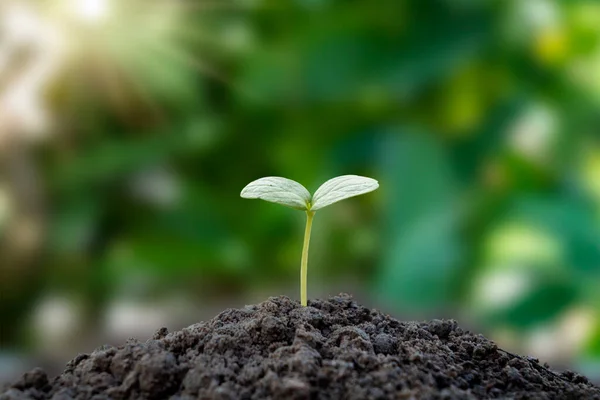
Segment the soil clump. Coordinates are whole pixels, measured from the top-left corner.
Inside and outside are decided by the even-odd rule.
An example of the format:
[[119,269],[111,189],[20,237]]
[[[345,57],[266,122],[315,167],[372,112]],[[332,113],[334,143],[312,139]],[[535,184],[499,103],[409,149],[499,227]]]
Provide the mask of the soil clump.
[[39,368],[25,374],[20,380],[0,391],[0,400],[57,400],[162,399],[181,400],[204,399],[357,399],[600,399],[600,389],[589,382],[585,377],[570,371],[558,373],[530,358],[518,356],[502,350],[485,337],[462,330],[454,320],[435,320],[427,322],[403,322],[377,311],[362,307],[345,294],[325,300],[310,301],[306,308],[286,297],[274,297],[262,303],[240,309],[228,309],[209,321],[195,324],[180,331],[169,333],[164,327],[146,342],[131,340],[119,347],[104,346],[88,354],[81,354],[68,363],[63,373],[52,380]]

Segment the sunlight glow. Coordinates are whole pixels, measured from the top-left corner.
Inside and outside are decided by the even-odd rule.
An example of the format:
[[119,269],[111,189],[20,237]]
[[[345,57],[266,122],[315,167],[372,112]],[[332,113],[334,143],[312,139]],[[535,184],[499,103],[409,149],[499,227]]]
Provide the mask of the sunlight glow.
[[108,17],[109,11],[109,4],[108,0],[71,0],[70,5],[73,13],[82,21],[86,23],[95,24],[104,21]]
[[[43,93],[49,81],[54,75],[61,64],[62,50],[61,36],[56,27],[42,18],[35,7],[17,2],[5,4],[4,12],[0,17],[0,25],[3,29],[4,36],[0,46],[0,79],[5,78],[3,89],[0,93],[0,145],[18,132],[30,138],[36,137],[45,131],[48,121],[47,117],[48,111],[43,99]],[[28,57],[24,62],[18,55],[27,53]]]
[[[0,82],[4,83],[0,95],[0,146],[14,139],[36,140],[43,139],[57,120],[48,102],[50,91],[59,88],[65,99],[93,91],[99,92],[101,98],[120,110],[120,114],[126,116],[129,110],[146,108],[156,110],[154,99],[181,98],[193,95],[191,82],[196,74],[204,74],[225,81],[225,77],[205,59],[200,57],[191,50],[193,43],[200,43],[213,51],[224,52],[226,47],[211,28],[210,19],[204,12],[219,10],[233,4],[227,0],[221,0],[217,3],[201,1],[193,3],[165,0],[51,0],[45,3],[34,0],[0,0]],[[243,46],[248,32],[238,30],[232,40]]]

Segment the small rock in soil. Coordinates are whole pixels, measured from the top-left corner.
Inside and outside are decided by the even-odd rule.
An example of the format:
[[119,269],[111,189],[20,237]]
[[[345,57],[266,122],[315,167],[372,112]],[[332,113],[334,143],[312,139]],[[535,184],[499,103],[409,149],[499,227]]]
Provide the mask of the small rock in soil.
[[39,400],[169,399],[176,400],[207,399],[510,399],[600,399],[600,389],[589,382],[585,377],[571,371],[556,373],[535,359],[517,356],[504,351],[482,336],[463,331],[455,321],[402,322],[376,311],[361,307],[346,294],[324,301],[311,301],[305,309],[287,297],[274,297],[258,305],[226,310],[208,322],[202,322],[171,334],[163,327],[147,342],[131,341],[120,347],[104,346],[87,355],[79,355],[69,363],[61,375],[50,381],[41,369],[34,369],[0,393],[0,400],[34,399]]

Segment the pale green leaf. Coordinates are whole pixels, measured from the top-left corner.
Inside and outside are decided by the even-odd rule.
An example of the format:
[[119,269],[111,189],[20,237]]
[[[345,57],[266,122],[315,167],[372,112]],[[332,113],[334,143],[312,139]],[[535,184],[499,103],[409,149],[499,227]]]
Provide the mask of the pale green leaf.
[[306,188],[297,182],[283,177],[264,177],[250,183],[241,191],[241,197],[251,199],[260,199],[271,202],[302,210],[306,210],[311,199],[311,195]]
[[379,186],[378,182],[371,178],[354,175],[345,175],[328,180],[318,188],[313,197],[311,210],[315,211],[342,200],[370,192],[376,190]]

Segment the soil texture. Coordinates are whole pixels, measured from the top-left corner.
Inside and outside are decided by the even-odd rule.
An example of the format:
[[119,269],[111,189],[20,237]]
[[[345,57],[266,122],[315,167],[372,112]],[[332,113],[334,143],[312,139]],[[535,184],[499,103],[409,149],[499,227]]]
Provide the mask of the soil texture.
[[461,329],[454,320],[435,320],[427,322],[402,322],[380,312],[362,307],[345,294],[326,300],[310,301],[306,308],[286,297],[276,297],[257,305],[226,310],[211,320],[193,325],[180,331],[169,333],[164,327],[146,342],[131,340],[120,347],[104,346],[89,354],[81,354],[68,363],[63,373],[51,381],[40,368],[26,373],[20,380],[0,391],[0,400],[41,399],[63,400],[80,399],[100,400],[117,399],[163,399],[180,400],[203,399],[482,399],[492,398],[513,399],[600,399],[600,390],[584,377],[570,371],[558,373],[532,359],[515,355],[502,350],[484,337]]

